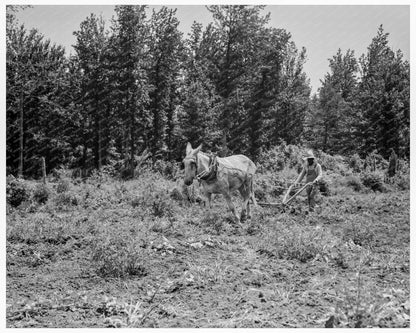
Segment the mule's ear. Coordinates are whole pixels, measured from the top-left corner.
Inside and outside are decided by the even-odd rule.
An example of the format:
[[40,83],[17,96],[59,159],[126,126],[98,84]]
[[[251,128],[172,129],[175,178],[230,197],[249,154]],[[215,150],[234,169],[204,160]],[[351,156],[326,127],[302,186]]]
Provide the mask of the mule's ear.
[[195,154],[199,153],[199,152],[202,148],[202,144],[201,144],[194,150],[193,154]]
[[192,151],[192,147],[190,143],[188,141],[186,148],[186,155],[189,155]]

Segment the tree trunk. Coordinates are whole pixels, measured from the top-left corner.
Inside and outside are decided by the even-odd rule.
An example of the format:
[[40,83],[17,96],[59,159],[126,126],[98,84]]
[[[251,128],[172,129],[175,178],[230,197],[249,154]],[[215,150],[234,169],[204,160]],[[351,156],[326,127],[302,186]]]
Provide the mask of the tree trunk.
[[23,99],[23,86],[21,89],[20,96],[20,100],[19,104],[20,108],[20,116],[19,129],[20,133],[19,140],[19,159],[18,172],[18,176],[19,178],[23,178],[23,167],[24,147],[24,120]]
[[[88,141],[88,137],[86,133],[87,129],[85,125],[85,123],[82,124],[83,136],[83,149],[81,166],[82,170],[81,175],[82,178],[85,178],[87,174],[87,153]],[[85,105],[83,104],[84,109],[84,113],[86,111],[85,109]]]
[[84,141],[83,149],[82,164],[82,170],[81,177],[84,178],[86,177],[87,173],[87,168],[86,164],[87,160],[87,143],[85,138]]
[[130,166],[131,170],[130,170],[132,179],[134,177],[135,163],[134,154],[134,150],[135,146],[134,143],[135,139],[134,130],[134,110],[131,110],[130,132]]
[[98,170],[101,170],[102,164],[102,145],[101,124],[101,120],[99,116],[99,115],[97,116],[98,120],[98,126],[97,131],[98,131],[97,135],[98,147]]
[[321,149],[325,152],[327,151],[327,147],[328,135],[328,124],[325,124],[324,140],[323,145],[323,149]]
[[42,166],[42,170],[43,184],[46,184],[46,168],[45,157],[43,157],[41,158]]

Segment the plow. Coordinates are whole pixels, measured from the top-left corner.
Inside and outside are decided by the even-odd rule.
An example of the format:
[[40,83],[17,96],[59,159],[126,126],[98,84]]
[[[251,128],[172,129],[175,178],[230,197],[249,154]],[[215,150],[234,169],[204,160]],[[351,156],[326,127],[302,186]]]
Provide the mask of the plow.
[[313,186],[313,182],[309,182],[304,185],[299,189],[292,195],[290,197],[290,193],[291,193],[294,186],[294,184],[291,185],[286,192],[286,193],[283,198],[282,202],[258,202],[258,206],[259,205],[263,207],[274,207],[283,209],[289,206],[292,201],[304,190],[309,186]]

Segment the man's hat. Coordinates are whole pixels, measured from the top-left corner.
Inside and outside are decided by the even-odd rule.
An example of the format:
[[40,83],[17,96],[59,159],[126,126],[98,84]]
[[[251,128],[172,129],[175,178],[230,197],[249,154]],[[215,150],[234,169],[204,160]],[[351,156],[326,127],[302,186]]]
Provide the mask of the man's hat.
[[311,159],[315,159],[315,157],[312,150],[309,150],[306,155],[307,156],[303,157],[303,160]]

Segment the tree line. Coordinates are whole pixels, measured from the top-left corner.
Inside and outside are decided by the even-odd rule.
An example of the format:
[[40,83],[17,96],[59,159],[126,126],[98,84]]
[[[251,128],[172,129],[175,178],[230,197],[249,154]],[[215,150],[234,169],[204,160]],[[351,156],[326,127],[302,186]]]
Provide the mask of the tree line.
[[39,159],[45,157],[48,171],[63,165],[88,175],[92,170],[110,166],[133,176],[138,156],[147,151],[153,160],[182,160],[186,142],[203,143],[206,149],[224,156],[235,152],[246,154],[255,160],[263,152],[284,141],[289,144],[302,144],[331,153],[348,155],[357,153],[363,156],[376,150],[386,158],[391,147],[402,157],[409,157],[410,132],[410,82],[409,65],[400,51],[393,52],[388,43],[388,35],[381,26],[364,55],[357,59],[353,51],[339,52],[329,60],[329,71],[322,80],[322,87],[312,96],[308,78],[303,69],[307,56],[305,48],[298,49],[288,31],[269,26],[270,14],[262,15],[264,6],[207,6],[213,21],[204,28],[200,23],[194,22],[187,37],[180,31],[175,9],[164,7],[149,14],[147,6],[115,6],[115,15],[107,27],[102,17],[92,14],[82,21],[75,35],[74,54],[67,56],[63,47],[52,43],[34,29],[28,30],[15,19],[16,6],[7,6],[6,66],[7,108],[7,173],[33,177],[39,176]]

